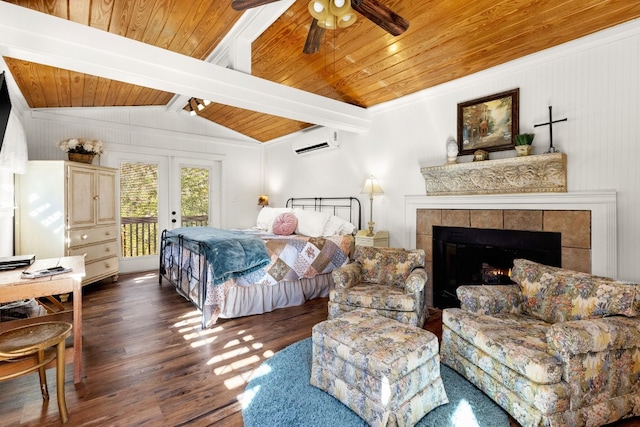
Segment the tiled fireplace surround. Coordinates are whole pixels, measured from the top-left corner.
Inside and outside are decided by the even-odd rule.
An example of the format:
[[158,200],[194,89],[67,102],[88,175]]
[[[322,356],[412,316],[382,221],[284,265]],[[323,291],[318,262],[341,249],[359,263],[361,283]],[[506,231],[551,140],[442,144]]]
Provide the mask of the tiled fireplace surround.
[[[405,237],[412,247],[425,249],[429,277],[432,277],[432,226],[442,226],[534,231],[561,232],[562,267],[615,278],[617,274],[616,239],[616,192],[580,192],[578,193],[520,194],[469,196],[405,196]],[[426,291],[426,306],[433,306],[433,283],[429,280]]]

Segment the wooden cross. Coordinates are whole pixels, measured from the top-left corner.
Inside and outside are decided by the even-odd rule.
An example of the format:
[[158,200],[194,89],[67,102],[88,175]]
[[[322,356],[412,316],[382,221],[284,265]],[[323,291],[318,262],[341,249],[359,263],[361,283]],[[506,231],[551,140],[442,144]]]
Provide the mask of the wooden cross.
[[550,144],[549,149],[544,153],[554,153],[559,151],[553,147],[553,136],[552,127],[554,123],[563,122],[563,121],[567,121],[567,118],[556,120],[552,120],[552,106],[549,106],[549,122],[545,123],[537,124],[534,125],[534,127],[544,126],[549,125],[550,140]]

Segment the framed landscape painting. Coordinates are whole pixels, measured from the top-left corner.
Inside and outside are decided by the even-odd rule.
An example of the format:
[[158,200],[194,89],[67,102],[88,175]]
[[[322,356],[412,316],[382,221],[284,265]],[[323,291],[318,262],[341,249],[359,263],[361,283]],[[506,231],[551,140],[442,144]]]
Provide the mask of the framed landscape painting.
[[519,132],[519,88],[458,104],[458,133],[459,155],[473,154],[477,150],[481,149],[489,152],[515,149],[514,138]]

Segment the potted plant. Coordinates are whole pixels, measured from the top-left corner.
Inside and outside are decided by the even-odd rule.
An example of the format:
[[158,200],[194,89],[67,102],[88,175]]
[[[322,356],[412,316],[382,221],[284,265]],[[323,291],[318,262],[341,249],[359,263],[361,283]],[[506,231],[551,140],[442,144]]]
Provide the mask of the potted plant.
[[526,156],[531,154],[532,149],[531,145],[535,135],[532,133],[525,133],[523,134],[519,134],[515,136],[515,147],[518,156]]
[[92,140],[81,138],[73,138],[61,141],[58,145],[61,150],[67,152],[69,160],[92,164],[94,156],[99,156],[104,153],[103,144],[101,140]]

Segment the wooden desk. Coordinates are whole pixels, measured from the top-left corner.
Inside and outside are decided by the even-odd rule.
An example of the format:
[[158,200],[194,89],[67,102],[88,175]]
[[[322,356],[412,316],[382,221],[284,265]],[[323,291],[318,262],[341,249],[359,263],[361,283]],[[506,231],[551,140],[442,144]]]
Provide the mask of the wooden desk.
[[74,384],[80,383],[82,376],[81,366],[82,360],[82,279],[85,275],[84,256],[79,256],[66,257],[36,260],[27,270],[32,271],[59,265],[68,268],[72,268],[72,272],[56,275],[33,279],[25,279],[21,277],[22,269],[9,270],[0,272],[0,303],[73,292],[73,355],[72,359],[74,366]]

